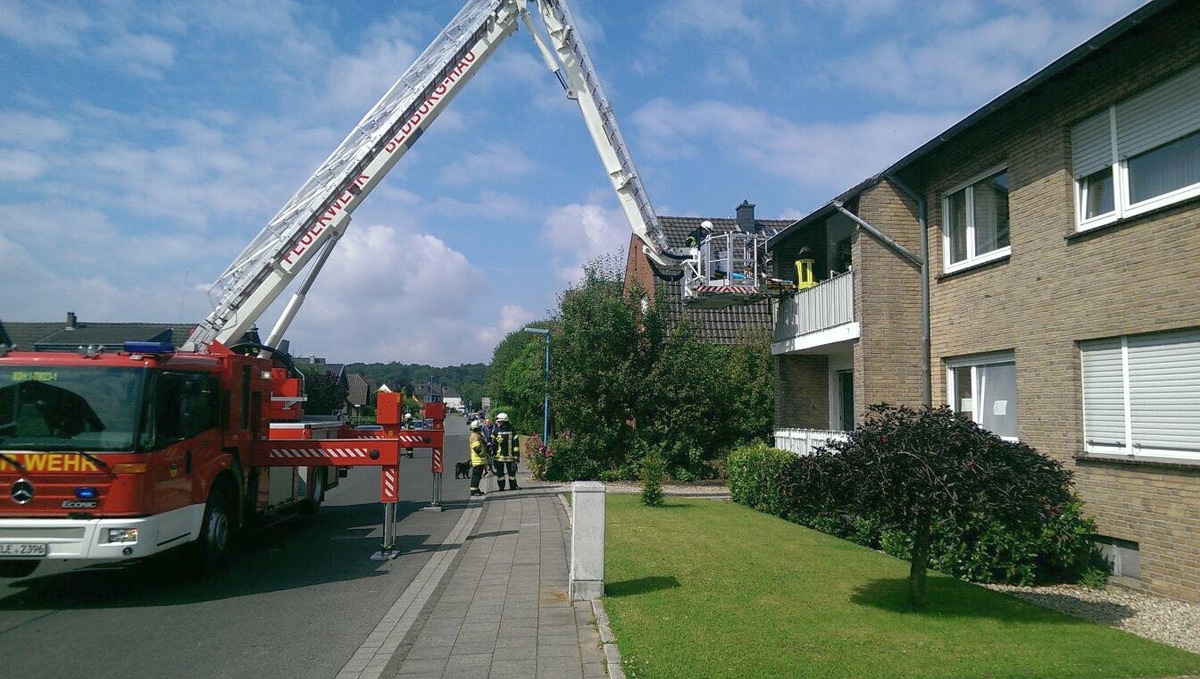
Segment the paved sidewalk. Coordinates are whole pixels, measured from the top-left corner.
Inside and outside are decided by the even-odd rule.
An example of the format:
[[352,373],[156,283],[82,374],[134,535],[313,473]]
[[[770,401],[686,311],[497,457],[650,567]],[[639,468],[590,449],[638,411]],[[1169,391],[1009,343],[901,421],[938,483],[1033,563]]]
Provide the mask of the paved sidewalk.
[[[521,474],[521,490],[494,493],[473,500],[459,525],[471,522],[471,511],[476,511],[470,536],[457,550],[448,574],[434,573],[428,578],[437,588],[414,620],[392,633],[391,648],[387,629],[380,630],[381,648],[375,651],[376,676],[401,677],[522,679],[531,678],[598,678],[610,676],[601,635],[602,628],[614,658],[614,676],[621,676],[602,608],[588,601],[570,603],[567,598],[570,539],[569,518],[558,495],[567,488],[538,483]],[[380,667],[379,650],[392,652],[385,666]],[[397,611],[397,616],[413,616],[412,611]],[[394,639],[402,631],[403,639]]]

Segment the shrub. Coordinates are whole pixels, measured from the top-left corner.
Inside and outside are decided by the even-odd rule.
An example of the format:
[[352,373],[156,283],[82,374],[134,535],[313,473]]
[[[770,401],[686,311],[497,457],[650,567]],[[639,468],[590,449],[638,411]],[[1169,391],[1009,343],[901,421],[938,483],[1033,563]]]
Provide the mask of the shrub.
[[739,448],[729,456],[727,468],[732,500],[913,562],[915,541],[922,540],[912,574],[920,579],[925,565],[968,580],[1014,584],[1053,582],[1102,582],[1105,567],[1092,540],[1096,527],[1082,512],[1071,488],[1071,475],[1062,465],[1024,444],[1005,441],[946,408],[919,410],[872,405],[867,421],[846,440],[808,456],[796,456],[760,445]]
[[727,458],[725,468],[732,500],[764,512],[787,518],[789,512],[785,509],[787,497],[783,491],[784,471],[789,462],[797,459],[796,455],[759,443],[754,443],[734,450]]
[[[621,442],[628,438],[608,432],[604,435],[599,435],[589,432],[584,434],[567,433],[552,440],[553,457],[548,459],[546,479],[552,481],[601,480],[615,480],[608,475],[614,464],[625,465],[625,457],[633,457],[629,454],[634,441]],[[637,478],[635,472],[627,478]]]
[[532,478],[539,480],[546,480],[546,473],[553,453],[541,440],[541,436],[534,435],[521,438],[525,460]]
[[641,503],[650,507],[658,507],[663,505],[663,484],[665,472],[662,452],[658,446],[646,446],[641,465],[641,476],[642,486]]

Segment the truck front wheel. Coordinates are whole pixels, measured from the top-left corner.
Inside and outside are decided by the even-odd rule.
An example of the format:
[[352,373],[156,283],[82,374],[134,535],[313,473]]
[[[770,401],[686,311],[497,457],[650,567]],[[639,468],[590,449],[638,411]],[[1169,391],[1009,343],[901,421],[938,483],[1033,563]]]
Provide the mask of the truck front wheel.
[[206,505],[199,538],[195,544],[196,557],[194,562],[196,575],[203,577],[210,575],[221,568],[227,562],[232,546],[232,540],[236,525],[233,518],[232,499],[223,484],[217,484],[210,492]]

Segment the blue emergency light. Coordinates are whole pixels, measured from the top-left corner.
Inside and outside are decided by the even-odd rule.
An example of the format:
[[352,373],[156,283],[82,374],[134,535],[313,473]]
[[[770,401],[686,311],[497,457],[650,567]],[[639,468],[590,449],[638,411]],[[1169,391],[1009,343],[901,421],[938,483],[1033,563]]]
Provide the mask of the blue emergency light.
[[135,354],[154,355],[166,355],[175,353],[175,348],[171,343],[167,342],[133,341],[126,341],[123,345],[124,351]]
[[85,500],[95,499],[97,496],[97,489],[94,487],[78,487],[74,490],[75,498]]

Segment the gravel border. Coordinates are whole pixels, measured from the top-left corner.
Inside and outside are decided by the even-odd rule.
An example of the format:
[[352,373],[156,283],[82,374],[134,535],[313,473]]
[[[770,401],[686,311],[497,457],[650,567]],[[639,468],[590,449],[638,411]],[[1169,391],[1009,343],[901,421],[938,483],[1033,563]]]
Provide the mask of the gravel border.
[[1032,587],[986,584],[986,588],[1006,593],[1039,606],[1115,628],[1195,653],[1200,654],[1200,604],[1184,602],[1142,592],[1111,584],[1104,590],[1089,589],[1078,585],[1059,585]]

